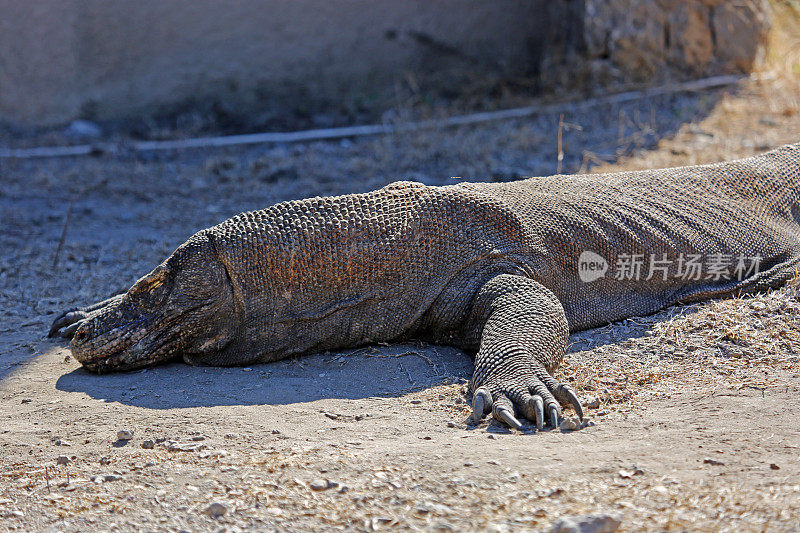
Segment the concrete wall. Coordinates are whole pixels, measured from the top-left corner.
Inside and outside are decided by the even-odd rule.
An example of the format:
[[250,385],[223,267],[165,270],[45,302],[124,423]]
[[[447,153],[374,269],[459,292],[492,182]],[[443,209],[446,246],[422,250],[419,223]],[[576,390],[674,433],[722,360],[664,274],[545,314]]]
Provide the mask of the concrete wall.
[[658,82],[665,77],[695,76],[749,69],[768,28],[765,0],[226,0],[0,0],[0,121],[29,125],[56,124],[78,118],[100,120],[167,113],[193,106],[219,102],[234,112],[255,114],[284,106],[312,111],[327,104],[375,107],[390,103],[398,84],[419,85],[425,90],[454,90],[472,80],[524,77],[538,81],[538,90],[607,86],[632,80]]
[[24,123],[54,123],[80,117],[102,119],[168,110],[173,106],[214,98],[240,108],[256,108],[266,103],[378,97],[391,93],[395,82],[411,73],[423,83],[427,77],[443,78],[451,70],[510,72],[525,69],[536,10],[547,0],[410,0],[169,0],[110,1],[106,0],[0,0],[0,119]]

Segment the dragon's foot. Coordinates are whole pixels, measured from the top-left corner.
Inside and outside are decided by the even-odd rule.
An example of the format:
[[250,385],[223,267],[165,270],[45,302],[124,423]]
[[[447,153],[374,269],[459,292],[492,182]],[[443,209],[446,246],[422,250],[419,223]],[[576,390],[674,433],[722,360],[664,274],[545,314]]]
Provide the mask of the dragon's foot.
[[77,308],[70,309],[62,313],[54,320],[48,333],[48,337],[60,336],[66,338],[72,338],[75,332],[86,319],[90,317],[90,312]]
[[540,372],[519,378],[485,382],[474,391],[472,420],[478,424],[486,414],[491,412],[495,419],[506,425],[522,430],[523,426],[518,418],[523,418],[535,423],[538,429],[542,429],[547,421],[552,429],[557,428],[562,412],[561,405],[571,405],[580,419],[583,419],[583,410],[576,394],[569,386],[561,383],[543,370]]

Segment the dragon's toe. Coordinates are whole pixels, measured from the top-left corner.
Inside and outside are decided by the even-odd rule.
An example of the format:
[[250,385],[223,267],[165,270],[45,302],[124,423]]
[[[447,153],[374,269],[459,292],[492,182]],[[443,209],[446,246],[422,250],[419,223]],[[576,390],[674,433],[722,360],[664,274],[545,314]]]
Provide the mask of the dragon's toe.
[[66,338],[72,338],[75,332],[84,320],[90,316],[88,312],[78,309],[71,309],[62,313],[54,320],[48,333],[48,337],[60,336]]
[[583,419],[583,409],[576,395],[569,386],[562,384],[550,376],[545,380],[531,374],[517,380],[484,384],[476,390],[473,396],[473,412],[471,416],[473,422],[478,423],[490,411],[494,418],[504,425],[521,430],[525,428],[520,419],[534,423],[539,431],[549,424],[551,429],[557,428],[562,414],[562,404],[571,406],[579,417]]

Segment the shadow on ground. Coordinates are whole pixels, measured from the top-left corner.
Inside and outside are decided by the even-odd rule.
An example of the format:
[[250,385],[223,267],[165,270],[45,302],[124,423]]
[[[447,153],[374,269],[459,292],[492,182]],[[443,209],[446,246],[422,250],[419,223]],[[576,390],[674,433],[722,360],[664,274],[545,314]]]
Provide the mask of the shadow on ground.
[[436,385],[470,378],[472,371],[472,359],[462,351],[447,347],[421,347],[414,345],[397,345],[389,348],[374,349],[370,348],[333,354],[323,354],[243,368],[197,367],[174,363],[139,371],[101,375],[92,374],[80,368],[60,377],[55,385],[58,390],[66,392],[83,392],[95,399],[152,409],[165,409],[230,405],[281,405],[310,402],[322,399],[360,399],[372,397],[392,397]]

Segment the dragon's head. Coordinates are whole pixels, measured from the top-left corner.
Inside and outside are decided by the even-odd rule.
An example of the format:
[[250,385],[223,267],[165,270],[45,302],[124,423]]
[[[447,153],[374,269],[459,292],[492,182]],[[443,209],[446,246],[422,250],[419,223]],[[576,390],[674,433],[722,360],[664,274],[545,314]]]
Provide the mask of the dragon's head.
[[133,369],[172,359],[179,355],[217,352],[232,341],[237,322],[232,285],[225,268],[218,258],[213,244],[206,235],[199,233],[179,248],[164,262],[134,284],[120,299],[96,312],[75,330],[70,346],[73,355],[86,369],[100,373]]

